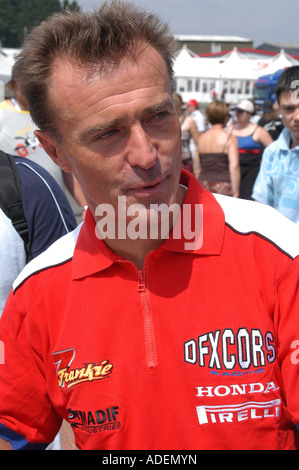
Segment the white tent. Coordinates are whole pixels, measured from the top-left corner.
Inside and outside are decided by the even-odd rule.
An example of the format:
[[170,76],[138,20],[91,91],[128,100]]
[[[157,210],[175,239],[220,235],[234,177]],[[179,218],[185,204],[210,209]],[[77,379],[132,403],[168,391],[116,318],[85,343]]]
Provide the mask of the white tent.
[[13,57],[8,55],[3,51],[0,48],[0,81],[5,84],[4,85],[8,83],[10,81],[11,77],[12,68],[14,63],[14,59]]
[[272,74],[281,69],[296,65],[299,65],[299,61],[298,61],[289,55],[284,52],[283,48],[280,52],[269,61],[269,65],[264,69],[264,74]]
[[235,49],[221,58],[218,63],[217,74],[223,78],[232,79],[237,79],[256,80],[260,73],[257,69],[256,71],[255,62],[251,59],[249,59]]
[[234,50],[221,58],[214,59],[197,57],[192,56],[186,47],[181,50],[176,59],[174,66],[174,75],[176,82],[176,92],[182,95],[183,100],[196,99],[202,103],[209,103],[214,96],[221,97],[225,95],[225,99],[230,102],[246,98],[252,97],[254,80],[255,81],[261,73],[257,68],[254,60],[246,58],[236,50]]
[[197,67],[196,63],[197,64],[199,60],[199,57],[192,57],[192,56],[186,47],[183,47],[176,58],[173,69],[174,69],[174,75],[176,75],[188,77],[198,76]]
[[193,55],[186,47],[183,47],[177,57],[174,64],[174,75],[177,77],[183,77],[187,78],[208,77],[215,75],[215,66],[213,62],[207,59],[202,58],[198,56]]
[[241,54],[236,50],[234,50],[221,58],[222,59],[209,59],[191,55],[189,51],[185,46],[178,55],[174,64],[174,74],[178,77],[185,77],[212,78],[216,79],[221,78],[225,78],[256,79],[259,73],[255,69],[253,60],[247,58]]

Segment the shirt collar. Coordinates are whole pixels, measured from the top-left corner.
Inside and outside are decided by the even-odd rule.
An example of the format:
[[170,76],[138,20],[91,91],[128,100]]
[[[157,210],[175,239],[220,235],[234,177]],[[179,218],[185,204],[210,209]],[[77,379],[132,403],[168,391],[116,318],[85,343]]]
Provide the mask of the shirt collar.
[[96,232],[96,224],[92,213],[90,209],[88,209],[85,216],[84,222],[78,237],[73,257],[72,269],[73,271],[73,278],[75,279],[87,276],[103,270],[112,265],[116,258],[116,256],[108,247],[103,240],[97,237]]
[[[201,255],[214,254],[220,254],[222,247],[224,232],[225,221],[224,214],[220,206],[211,193],[202,188],[193,175],[185,170],[182,170],[180,183],[188,188],[180,214],[169,237],[160,248],[171,251],[190,253],[196,253]],[[181,233],[181,238],[177,237],[177,233]],[[196,234],[196,241],[191,235]],[[177,230],[179,224],[181,229]]]
[[[220,255],[223,243],[225,222],[224,214],[219,204],[211,193],[203,189],[192,174],[186,170],[182,170],[180,183],[188,188],[181,211],[168,238],[162,243],[158,249],[188,254],[209,255]],[[97,237],[96,230],[95,221],[89,208],[78,237],[73,258],[73,278],[76,279],[90,275],[103,270],[112,265],[119,257],[107,247],[104,241]],[[195,240],[192,234],[198,235]]]

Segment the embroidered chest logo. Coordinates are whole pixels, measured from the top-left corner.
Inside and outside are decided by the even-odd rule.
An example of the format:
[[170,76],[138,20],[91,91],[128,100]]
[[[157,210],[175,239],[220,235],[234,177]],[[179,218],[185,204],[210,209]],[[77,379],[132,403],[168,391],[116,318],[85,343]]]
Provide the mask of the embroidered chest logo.
[[213,374],[222,371],[226,372],[236,370],[247,371],[250,369],[264,368],[268,364],[272,364],[276,359],[276,353],[273,333],[268,331],[264,333],[258,329],[248,329],[244,327],[235,332],[231,329],[218,330],[200,335],[196,340],[193,338],[184,343],[184,361],[193,365],[198,364],[199,367],[206,367],[211,370]]
[[52,353],[54,363],[57,367],[58,384],[60,388],[65,387],[67,391],[74,386],[86,382],[91,382],[97,380],[102,380],[110,376],[113,369],[113,365],[108,360],[104,360],[97,364],[95,363],[86,363],[80,368],[71,369],[70,366],[74,359],[76,353],[74,348],[69,349]]

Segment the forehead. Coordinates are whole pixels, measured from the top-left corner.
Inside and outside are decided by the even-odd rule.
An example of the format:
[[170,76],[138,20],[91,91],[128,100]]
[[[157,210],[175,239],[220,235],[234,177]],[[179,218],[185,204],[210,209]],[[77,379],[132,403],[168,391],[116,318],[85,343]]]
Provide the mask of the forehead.
[[293,106],[298,107],[299,105],[299,89],[293,89],[295,90],[285,91],[287,92],[282,92],[279,97],[279,106],[282,107],[286,105],[289,106]]
[[134,93],[134,90],[145,89],[157,86],[168,88],[171,94],[171,82],[167,68],[165,63],[161,56],[152,47],[148,47],[133,58],[130,56],[126,56],[121,59],[118,64],[113,65],[102,68],[100,64],[93,67],[85,66],[82,64],[73,64],[69,61],[57,60],[53,65],[52,78],[50,92],[50,99],[58,108],[61,113],[63,105],[68,105],[73,108],[77,104],[82,105],[82,99],[108,100],[109,96],[117,96],[120,102],[126,93]]

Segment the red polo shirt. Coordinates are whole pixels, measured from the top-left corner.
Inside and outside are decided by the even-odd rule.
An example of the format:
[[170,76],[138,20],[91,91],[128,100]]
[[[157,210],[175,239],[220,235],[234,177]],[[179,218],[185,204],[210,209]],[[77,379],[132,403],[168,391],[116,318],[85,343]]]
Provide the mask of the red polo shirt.
[[[27,266],[15,283],[0,324],[0,339],[5,345],[5,364],[0,366],[0,423],[22,435],[30,442],[51,442],[59,429],[62,417],[72,425],[78,448],[86,449],[295,449],[298,436],[295,426],[299,421],[299,384],[297,342],[299,338],[298,257],[299,228],[265,205],[211,194],[202,189],[193,176],[183,171],[182,181],[188,188],[183,209],[181,239],[169,238],[156,250],[148,254],[143,270],[111,252],[95,234],[95,224],[90,211],[83,225],[57,242],[47,251]],[[190,213],[195,221],[194,207],[200,213],[201,229],[196,248],[186,249],[192,231],[186,222]]]

